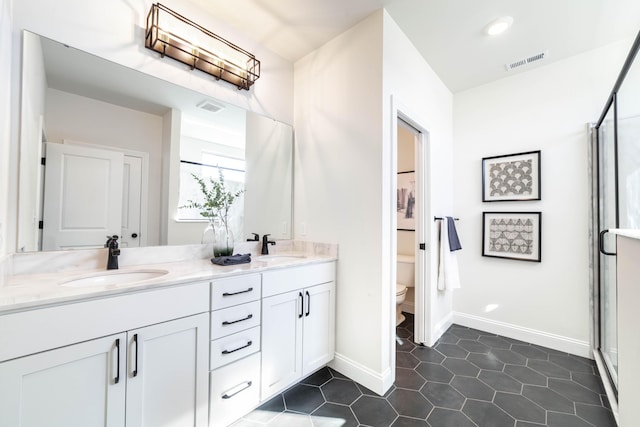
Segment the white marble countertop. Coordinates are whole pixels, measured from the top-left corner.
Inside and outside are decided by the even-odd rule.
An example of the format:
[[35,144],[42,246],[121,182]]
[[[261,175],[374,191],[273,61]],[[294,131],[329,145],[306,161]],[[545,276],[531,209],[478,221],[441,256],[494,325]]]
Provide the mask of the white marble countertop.
[[[234,275],[263,272],[269,270],[337,260],[337,254],[333,253],[286,252],[282,251],[270,256],[252,256],[251,263],[229,266],[220,266],[212,264],[208,258],[202,258],[172,262],[162,262],[144,263],[122,266],[117,270],[107,270],[103,268],[75,269],[58,271],[49,271],[32,274],[16,274],[7,276],[4,286],[0,287],[0,314],[36,308],[43,306],[121,294],[218,278]],[[65,282],[84,277],[96,275],[157,270],[166,271],[165,274],[150,279],[120,284],[93,284],[86,286],[64,286]]]
[[640,239],[640,229],[610,229],[609,232],[617,235],[636,239]]

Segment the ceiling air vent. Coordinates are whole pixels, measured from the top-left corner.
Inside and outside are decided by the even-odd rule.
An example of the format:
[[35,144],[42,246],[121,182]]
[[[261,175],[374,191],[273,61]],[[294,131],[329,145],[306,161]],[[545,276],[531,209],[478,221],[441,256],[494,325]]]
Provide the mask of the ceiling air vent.
[[505,65],[507,71],[510,71],[514,69],[519,68],[544,59],[548,56],[548,50],[522,59],[520,59],[512,62]]
[[204,110],[214,113],[224,109],[224,106],[220,105],[208,100],[205,100],[197,104],[197,107]]

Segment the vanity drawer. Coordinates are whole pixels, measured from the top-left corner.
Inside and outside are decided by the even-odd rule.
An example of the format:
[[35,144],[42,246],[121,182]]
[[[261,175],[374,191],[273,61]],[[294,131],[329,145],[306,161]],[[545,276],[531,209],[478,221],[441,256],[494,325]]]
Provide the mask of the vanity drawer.
[[226,427],[255,408],[259,404],[260,378],[260,352],[210,373],[210,427]]
[[280,270],[266,271],[263,274],[262,286],[263,285],[262,293],[263,298],[324,283],[335,281],[336,269],[335,262],[323,263],[297,267],[278,269]]
[[211,305],[211,309],[216,310],[252,301],[259,300],[261,296],[261,274],[249,274],[219,279],[212,280]]
[[211,341],[210,346],[210,369],[212,370],[228,364],[251,354],[259,351],[261,347],[261,330],[260,325],[256,327],[231,335]]
[[215,339],[229,335],[250,328],[260,325],[261,313],[261,306],[260,300],[227,308],[211,312],[211,339]]

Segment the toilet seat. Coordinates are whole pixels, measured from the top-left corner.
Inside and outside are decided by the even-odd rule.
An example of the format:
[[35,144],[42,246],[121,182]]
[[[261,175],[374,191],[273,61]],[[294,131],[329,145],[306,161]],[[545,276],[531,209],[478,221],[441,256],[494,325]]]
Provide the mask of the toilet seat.
[[397,282],[396,287],[396,296],[404,294],[406,292],[407,288],[405,285],[399,284]]

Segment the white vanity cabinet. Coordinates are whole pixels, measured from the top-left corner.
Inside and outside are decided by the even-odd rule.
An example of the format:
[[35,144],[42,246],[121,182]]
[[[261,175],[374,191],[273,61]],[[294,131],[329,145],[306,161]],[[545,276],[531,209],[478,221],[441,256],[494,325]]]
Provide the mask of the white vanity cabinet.
[[0,354],[0,360],[5,360],[8,354],[21,356],[0,363],[0,423],[3,427],[62,426],[203,426],[207,426],[207,387],[209,326],[208,303],[209,291],[208,282],[39,309],[0,316],[0,335],[13,345],[13,349]]
[[226,427],[260,404],[261,306],[261,274],[255,273],[212,280],[211,303],[210,388],[209,426],[214,427]]
[[272,271],[263,273],[262,325],[262,375],[261,400],[265,400],[326,364],[334,358],[335,340],[335,263],[332,262]]
[[207,386],[208,358],[207,343],[209,336],[209,316],[204,313],[127,332],[127,350],[128,360],[126,368],[126,426],[145,427],[168,426],[207,426]]
[[[114,382],[118,375],[117,365],[124,369],[126,334],[118,334],[20,358],[0,364],[0,425],[9,427],[62,426],[82,425],[114,427],[123,426],[125,418],[125,376],[121,373],[118,383]],[[120,351],[117,350],[116,343],[120,344]]]

